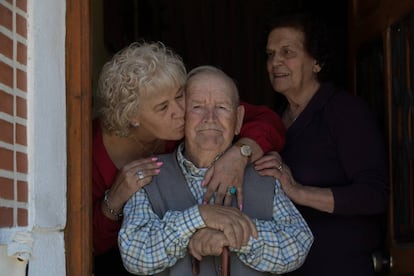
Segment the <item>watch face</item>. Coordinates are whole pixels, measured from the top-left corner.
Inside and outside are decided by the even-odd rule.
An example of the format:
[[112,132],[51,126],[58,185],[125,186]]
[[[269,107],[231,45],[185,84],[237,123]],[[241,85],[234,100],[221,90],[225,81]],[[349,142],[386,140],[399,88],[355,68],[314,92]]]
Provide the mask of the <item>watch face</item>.
[[243,145],[240,147],[241,153],[243,156],[247,156],[249,157],[252,153],[250,146],[246,145]]

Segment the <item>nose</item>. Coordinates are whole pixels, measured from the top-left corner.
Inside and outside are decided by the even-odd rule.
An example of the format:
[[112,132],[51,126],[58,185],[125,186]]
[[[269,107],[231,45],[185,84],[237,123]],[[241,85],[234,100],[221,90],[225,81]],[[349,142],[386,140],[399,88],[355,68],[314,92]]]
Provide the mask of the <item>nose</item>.
[[276,65],[280,64],[283,58],[282,57],[279,53],[275,52],[277,53],[275,53],[269,58],[269,60],[270,58],[269,63],[273,65],[273,66]]
[[210,106],[205,109],[204,118],[204,122],[210,122],[215,120],[217,116],[216,111],[214,106]]
[[173,117],[178,118],[183,118],[184,116],[185,109],[184,105],[184,101],[182,100],[175,100],[173,106],[173,113],[172,111]]

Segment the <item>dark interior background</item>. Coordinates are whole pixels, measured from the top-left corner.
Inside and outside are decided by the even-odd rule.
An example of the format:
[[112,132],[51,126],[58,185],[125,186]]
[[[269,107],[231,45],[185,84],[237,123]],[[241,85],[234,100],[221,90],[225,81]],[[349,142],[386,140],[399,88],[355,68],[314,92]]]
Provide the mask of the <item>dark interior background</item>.
[[327,21],[331,28],[336,54],[336,65],[332,73],[332,80],[337,84],[347,89],[347,75],[348,71],[347,54],[347,0],[336,1],[324,0],[292,0],[288,1],[274,0],[128,0],[119,1],[104,0],[103,5],[103,40],[106,51],[111,55],[133,41],[144,39],[148,41],[159,40],[176,51],[183,59],[189,71],[197,65],[208,64],[218,66],[235,79],[238,84],[242,99],[253,104],[263,104],[275,109],[280,98],[270,87],[265,67],[265,25],[269,18],[298,9],[310,10],[320,17]]

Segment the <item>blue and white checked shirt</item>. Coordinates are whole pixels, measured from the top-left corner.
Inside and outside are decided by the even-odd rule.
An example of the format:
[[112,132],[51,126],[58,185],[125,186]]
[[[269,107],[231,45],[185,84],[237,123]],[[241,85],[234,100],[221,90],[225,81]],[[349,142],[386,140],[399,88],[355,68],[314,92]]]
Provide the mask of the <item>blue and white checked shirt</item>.
[[[192,235],[199,229],[206,227],[200,214],[197,205],[191,207],[183,211],[166,211],[164,218],[159,218],[153,211],[145,190],[141,189],[133,195],[123,208],[124,217],[122,226],[119,233],[118,241],[123,262],[128,271],[142,275],[149,275],[158,273],[173,265],[187,254],[187,246]],[[250,238],[247,245],[238,250],[230,248],[231,251],[235,252],[242,262],[256,270],[274,273],[284,273],[298,268],[304,261],[313,241],[313,236],[308,226],[296,208],[284,193],[278,181],[275,181],[275,193],[273,205],[273,219],[268,221],[254,219],[259,235],[259,239]],[[198,203],[201,205],[205,188],[200,186],[207,168],[198,168],[190,161],[185,159],[182,153],[183,143],[177,151],[177,160],[191,190]]]

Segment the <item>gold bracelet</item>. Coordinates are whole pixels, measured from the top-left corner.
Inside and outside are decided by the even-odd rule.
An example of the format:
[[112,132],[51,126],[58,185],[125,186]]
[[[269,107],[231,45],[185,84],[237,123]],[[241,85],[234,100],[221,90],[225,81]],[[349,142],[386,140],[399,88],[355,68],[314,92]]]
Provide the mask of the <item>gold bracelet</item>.
[[104,198],[104,202],[105,206],[112,215],[118,219],[119,219],[123,216],[122,211],[120,212],[118,212],[111,208],[109,204],[109,190],[108,188],[105,192]]

